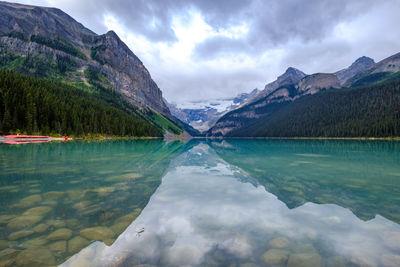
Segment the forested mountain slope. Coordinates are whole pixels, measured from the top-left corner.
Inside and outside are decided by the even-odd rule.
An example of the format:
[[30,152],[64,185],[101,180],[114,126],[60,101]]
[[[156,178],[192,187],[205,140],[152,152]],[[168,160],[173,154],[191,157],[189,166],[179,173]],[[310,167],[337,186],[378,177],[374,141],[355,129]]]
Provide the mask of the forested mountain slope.
[[162,130],[140,117],[140,111],[135,111],[130,107],[125,105],[123,100],[118,97],[113,91],[101,91],[94,94],[62,83],[41,78],[31,77],[7,71],[0,70],[0,132],[9,132],[17,130],[31,134],[36,133],[51,135],[70,135],[77,136],[100,135],[137,136],[162,136]]
[[230,132],[227,136],[234,137],[389,137],[400,136],[400,80],[390,82],[362,87],[334,90],[323,91],[313,95],[305,96],[298,100],[281,106],[273,112],[257,120],[253,121],[242,128]]
[[[113,102],[113,106],[132,116],[135,121],[144,120],[156,127],[159,131],[164,132],[168,131],[174,134],[180,134],[184,131],[171,114],[162,97],[162,93],[139,58],[126,46],[112,30],[104,35],[97,35],[59,9],[0,2],[0,68],[27,75],[45,78],[84,90],[93,99],[107,91],[107,103]],[[58,132],[58,130],[49,125],[51,132]],[[95,99],[101,101],[105,99]],[[89,133],[86,128],[85,133]]]

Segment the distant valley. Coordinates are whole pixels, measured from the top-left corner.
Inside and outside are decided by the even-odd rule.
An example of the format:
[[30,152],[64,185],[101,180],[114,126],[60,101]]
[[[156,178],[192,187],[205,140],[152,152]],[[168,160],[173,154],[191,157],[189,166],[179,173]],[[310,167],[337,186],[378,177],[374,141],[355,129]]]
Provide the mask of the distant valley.
[[170,110],[172,115],[196,129],[202,132],[207,130],[221,117],[228,112],[237,108],[251,100],[260,92],[257,88],[248,93],[242,93],[232,98],[222,99],[218,99],[206,101],[196,101],[184,103],[176,104],[169,103],[166,99],[165,101]]

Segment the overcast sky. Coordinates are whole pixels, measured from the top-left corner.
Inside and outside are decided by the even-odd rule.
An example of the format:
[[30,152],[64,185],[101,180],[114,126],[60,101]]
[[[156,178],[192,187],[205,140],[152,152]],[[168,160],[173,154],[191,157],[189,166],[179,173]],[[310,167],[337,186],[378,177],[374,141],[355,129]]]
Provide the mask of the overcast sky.
[[113,29],[120,37],[144,63],[168,101],[178,103],[188,101],[231,97],[241,92],[247,92],[257,87],[261,89],[291,66],[295,67],[307,73],[322,72],[333,72],[346,67],[360,56],[369,56],[378,61],[400,51],[400,0],[205,0],[40,0],[36,1],[20,0],[15,2],[37,5],[58,7],[99,35]]

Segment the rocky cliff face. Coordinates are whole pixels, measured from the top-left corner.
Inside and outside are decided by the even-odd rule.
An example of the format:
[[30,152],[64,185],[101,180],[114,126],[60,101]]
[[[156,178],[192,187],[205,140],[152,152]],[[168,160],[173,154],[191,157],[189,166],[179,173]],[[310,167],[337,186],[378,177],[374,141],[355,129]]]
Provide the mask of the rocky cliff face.
[[[373,81],[374,77],[385,76],[384,74],[392,73],[400,71],[400,53],[396,54],[384,59],[370,67],[360,72],[346,80],[343,84],[343,87],[358,86],[359,86],[361,80],[371,79],[368,77],[372,77],[371,81]],[[361,84],[363,84],[362,81]]]
[[51,57],[55,61],[57,56],[68,57],[76,63],[73,67],[75,71],[65,74],[76,82],[80,81],[87,82],[84,71],[92,66],[107,79],[107,83],[123,95],[126,100],[140,109],[145,110],[150,108],[168,117],[172,118],[169,110],[162,98],[162,93],[143,64],[112,30],[104,35],[97,35],[59,9],[24,5],[0,2],[0,40],[3,47],[2,51],[7,51],[20,56],[26,56]]
[[340,88],[340,83],[338,78],[333,74],[317,73],[318,74],[313,74],[305,77],[301,80],[298,83],[295,87],[296,87],[297,91],[297,96],[300,96],[308,94],[313,94],[318,92],[322,89],[335,89]]
[[375,66],[375,64],[374,60],[368,57],[363,56],[359,58],[350,66],[349,67],[334,73],[337,77],[338,78],[341,85],[343,85],[350,79],[359,73],[371,68]]
[[305,74],[292,68],[290,68],[274,82],[266,86],[267,90],[265,90],[261,93],[265,94],[269,88],[275,88],[264,97],[258,96],[255,100],[239,109],[230,112],[219,119],[211,129],[207,133],[208,136],[224,136],[234,130],[248,125],[252,121],[267,115],[280,107],[305,95],[314,94],[325,89],[340,88],[340,84],[338,78],[333,74],[325,74],[321,73],[305,76]]
[[295,84],[299,82],[300,80],[306,76],[306,74],[296,68],[290,67],[274,81],[266,85],[264,89],[260,92],[252,99],[251,98],[249,102],[257,101],[258,100],[265,97],[272,92],[278,88],[284,85],[291,84]]
[[400,71],[400,53],[398,53],[385,59],[379,62],[371,69],[373,71],[370,73],[389,72],[396,72]]

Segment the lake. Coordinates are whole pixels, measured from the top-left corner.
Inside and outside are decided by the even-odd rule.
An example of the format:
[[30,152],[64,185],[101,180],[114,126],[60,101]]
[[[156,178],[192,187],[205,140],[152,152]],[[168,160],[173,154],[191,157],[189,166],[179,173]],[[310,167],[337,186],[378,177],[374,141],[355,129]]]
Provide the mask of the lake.
[[230,139],[226,140],[193,140],[187,143],[148,140],[79,141],[16,145],[0,145],[0,266],[215,266],[400,266],[400,142],[387,141],[321,140],[259,140]]

